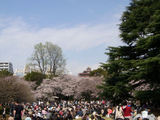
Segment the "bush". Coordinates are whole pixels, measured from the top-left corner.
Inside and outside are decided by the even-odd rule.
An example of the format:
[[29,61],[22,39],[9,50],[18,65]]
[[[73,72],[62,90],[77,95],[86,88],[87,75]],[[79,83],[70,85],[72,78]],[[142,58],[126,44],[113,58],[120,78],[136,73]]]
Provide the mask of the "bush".
[[45,77],[47,76],[39,72],[30,72],[32,73],[27,73],[24,77],[26,81],[31,81],[36,82],[37,87],[38,86],[42,83],[43,79],[47,78]]
[[14,75],[6,70],[1,70],[0,73],[0,77],[4,77],[11,76]]

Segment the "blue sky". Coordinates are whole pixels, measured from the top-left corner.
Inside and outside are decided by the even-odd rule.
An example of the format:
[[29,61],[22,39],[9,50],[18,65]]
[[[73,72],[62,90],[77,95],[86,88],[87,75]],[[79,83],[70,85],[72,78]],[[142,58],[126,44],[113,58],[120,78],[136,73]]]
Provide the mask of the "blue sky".
[[76,74],[82,71],[89,66],[93,69],[99,66],[99,62],[104,62],[107,60],[107,56],[104,54],[105,50],[108,46],[117,46],[123,44],[120,40],[119,35],[118,25],[120,22],[120,18],[123,12],[129,4],[130,0],[4,0],[0,2],[0,61],[11,61],[16,69],[22,69],[28,61],[28,58],[32,55],[34,45],[40,42],[44,42],[49,41],[60,46],[66,59],[67,64],[66,68],[73,74],[77,75]]

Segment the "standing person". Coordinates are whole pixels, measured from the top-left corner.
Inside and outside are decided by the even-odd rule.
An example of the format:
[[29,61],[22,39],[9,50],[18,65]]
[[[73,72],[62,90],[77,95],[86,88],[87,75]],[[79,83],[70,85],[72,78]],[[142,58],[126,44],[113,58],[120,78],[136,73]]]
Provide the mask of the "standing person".
[[6,107],[4,105],[3,110],[3,119],[6,119]]
[[107,112],[107,117],[110,118],[110,114],[111,115],[113,111],[112,110],[110,106],[107,111],[108,113]]
[[11,102],[9,106],[10,106],[10,116],[13,117],[13,113],[15,105],[14,107],[15,104],[13,103],[15,102]]
[[131,102],[128,102],[127,105],[123,110],[124,114],[124,118],[127,119],[132,120],[132,116],[131,112],[132,112],[131,106]]
[[24,110],[23,112],[23,108],[24,109],[22,105],[21,105],[17,102],[15,102],[14,115],[14,120],[22,120]]
[[123,114],[123,110],[121,106],[122,105],[120,105],[116,107],[115,114],[115,119],[118,120],[123,120],[124,118]]

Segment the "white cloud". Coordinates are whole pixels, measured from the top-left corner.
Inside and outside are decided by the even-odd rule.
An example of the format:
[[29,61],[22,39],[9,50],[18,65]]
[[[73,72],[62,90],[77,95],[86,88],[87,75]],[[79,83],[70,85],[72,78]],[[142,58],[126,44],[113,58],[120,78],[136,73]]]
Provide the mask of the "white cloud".
[[117,39],[118,31],[116,26],[115,25],[117,24],[111,24],[87,25],[79,25],[67,28],[55,28],[51,27],[41,28],[35,28],[25,23],[22,19],[17,19],[19,20],[10,21],[0,31],[0,44],[6,43],[7,41],[7,44],[15,44],[19,47],[25,47],[32,46],[37,43],[40,42],[51,41],[56,44],[60,45],[63,49],[68,50],[83,50],[103,44],[110,45],[114,44],[116,43],[112,41],[120,41]]
[[[7,59],[11,61],[11,60],[15,60],[15,66],[20,66],[17,64],[25,64],[27,57],[31,54],[33,50],[33,46],[38,43],[41,42],[49,41],[60,46],[63,50],[72,51],[81,51],[86,50],[90,48],[96,47],[100,45],[105,44],[107,48],[107,46],[116,46],[120,44],[121,42],[119,41],[118,34],[119,34],[118,29],[114,23],[110,24],[87,25],[80,25],[69,27],[57,28],[51,27],[39,28],[30,25],[25,22],[21,18],[15,19],[4,19],[0,18],[0,46],[1,44],[0,51],[0,58],[1,60],[5,60]],[[77,68],[77,72],[78,71],[82,70],[82,68]],[[73,64],[71,63],[66,63],[69,64]]]

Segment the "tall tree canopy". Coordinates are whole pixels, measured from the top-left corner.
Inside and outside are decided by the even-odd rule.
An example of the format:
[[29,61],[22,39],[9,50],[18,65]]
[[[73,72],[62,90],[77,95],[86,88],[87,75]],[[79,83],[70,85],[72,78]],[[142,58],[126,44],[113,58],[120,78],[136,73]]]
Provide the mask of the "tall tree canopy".
[[[139,96],[145,95],[146,98],[148,94],[150,96],[144,101],[152,101],[157,104],[160,99],[158,96],[154,99],[152,98],[158,94],[160,96],[160,0],[132,0],[130,4],[126,10],[123,14],[121,18],[121,23],[119,28],[121,33],[120,34],[121,40],[126,44],[118,47],[109,47],[106,53],[109,57],[108,62],[103,64],[103,67],[107,70],[108,74],[106,78],[105,83],[101,86],[103,89],[103,95],[110,99],[114,100],[114,102],[120,102],[123,100],[133,97],[142,98]],[[143,84],[149,84],[149,89],[147,89],[136,91],[135,88]],[[134,96],[131,94],[136,92],[138,96]]]
[[65,68],[65,60],[63,56],[61,48],[59,46],[55,45],[50,42],[46,42],[45,44],[40,43],[35,45],[34,47],[34,51],[31,59],[32,61],[31,65],[35,65],[33,66],[39,69],[38,70],[42,73],[45,74],[46,72],[54,76],[58,74],[63,72]]

